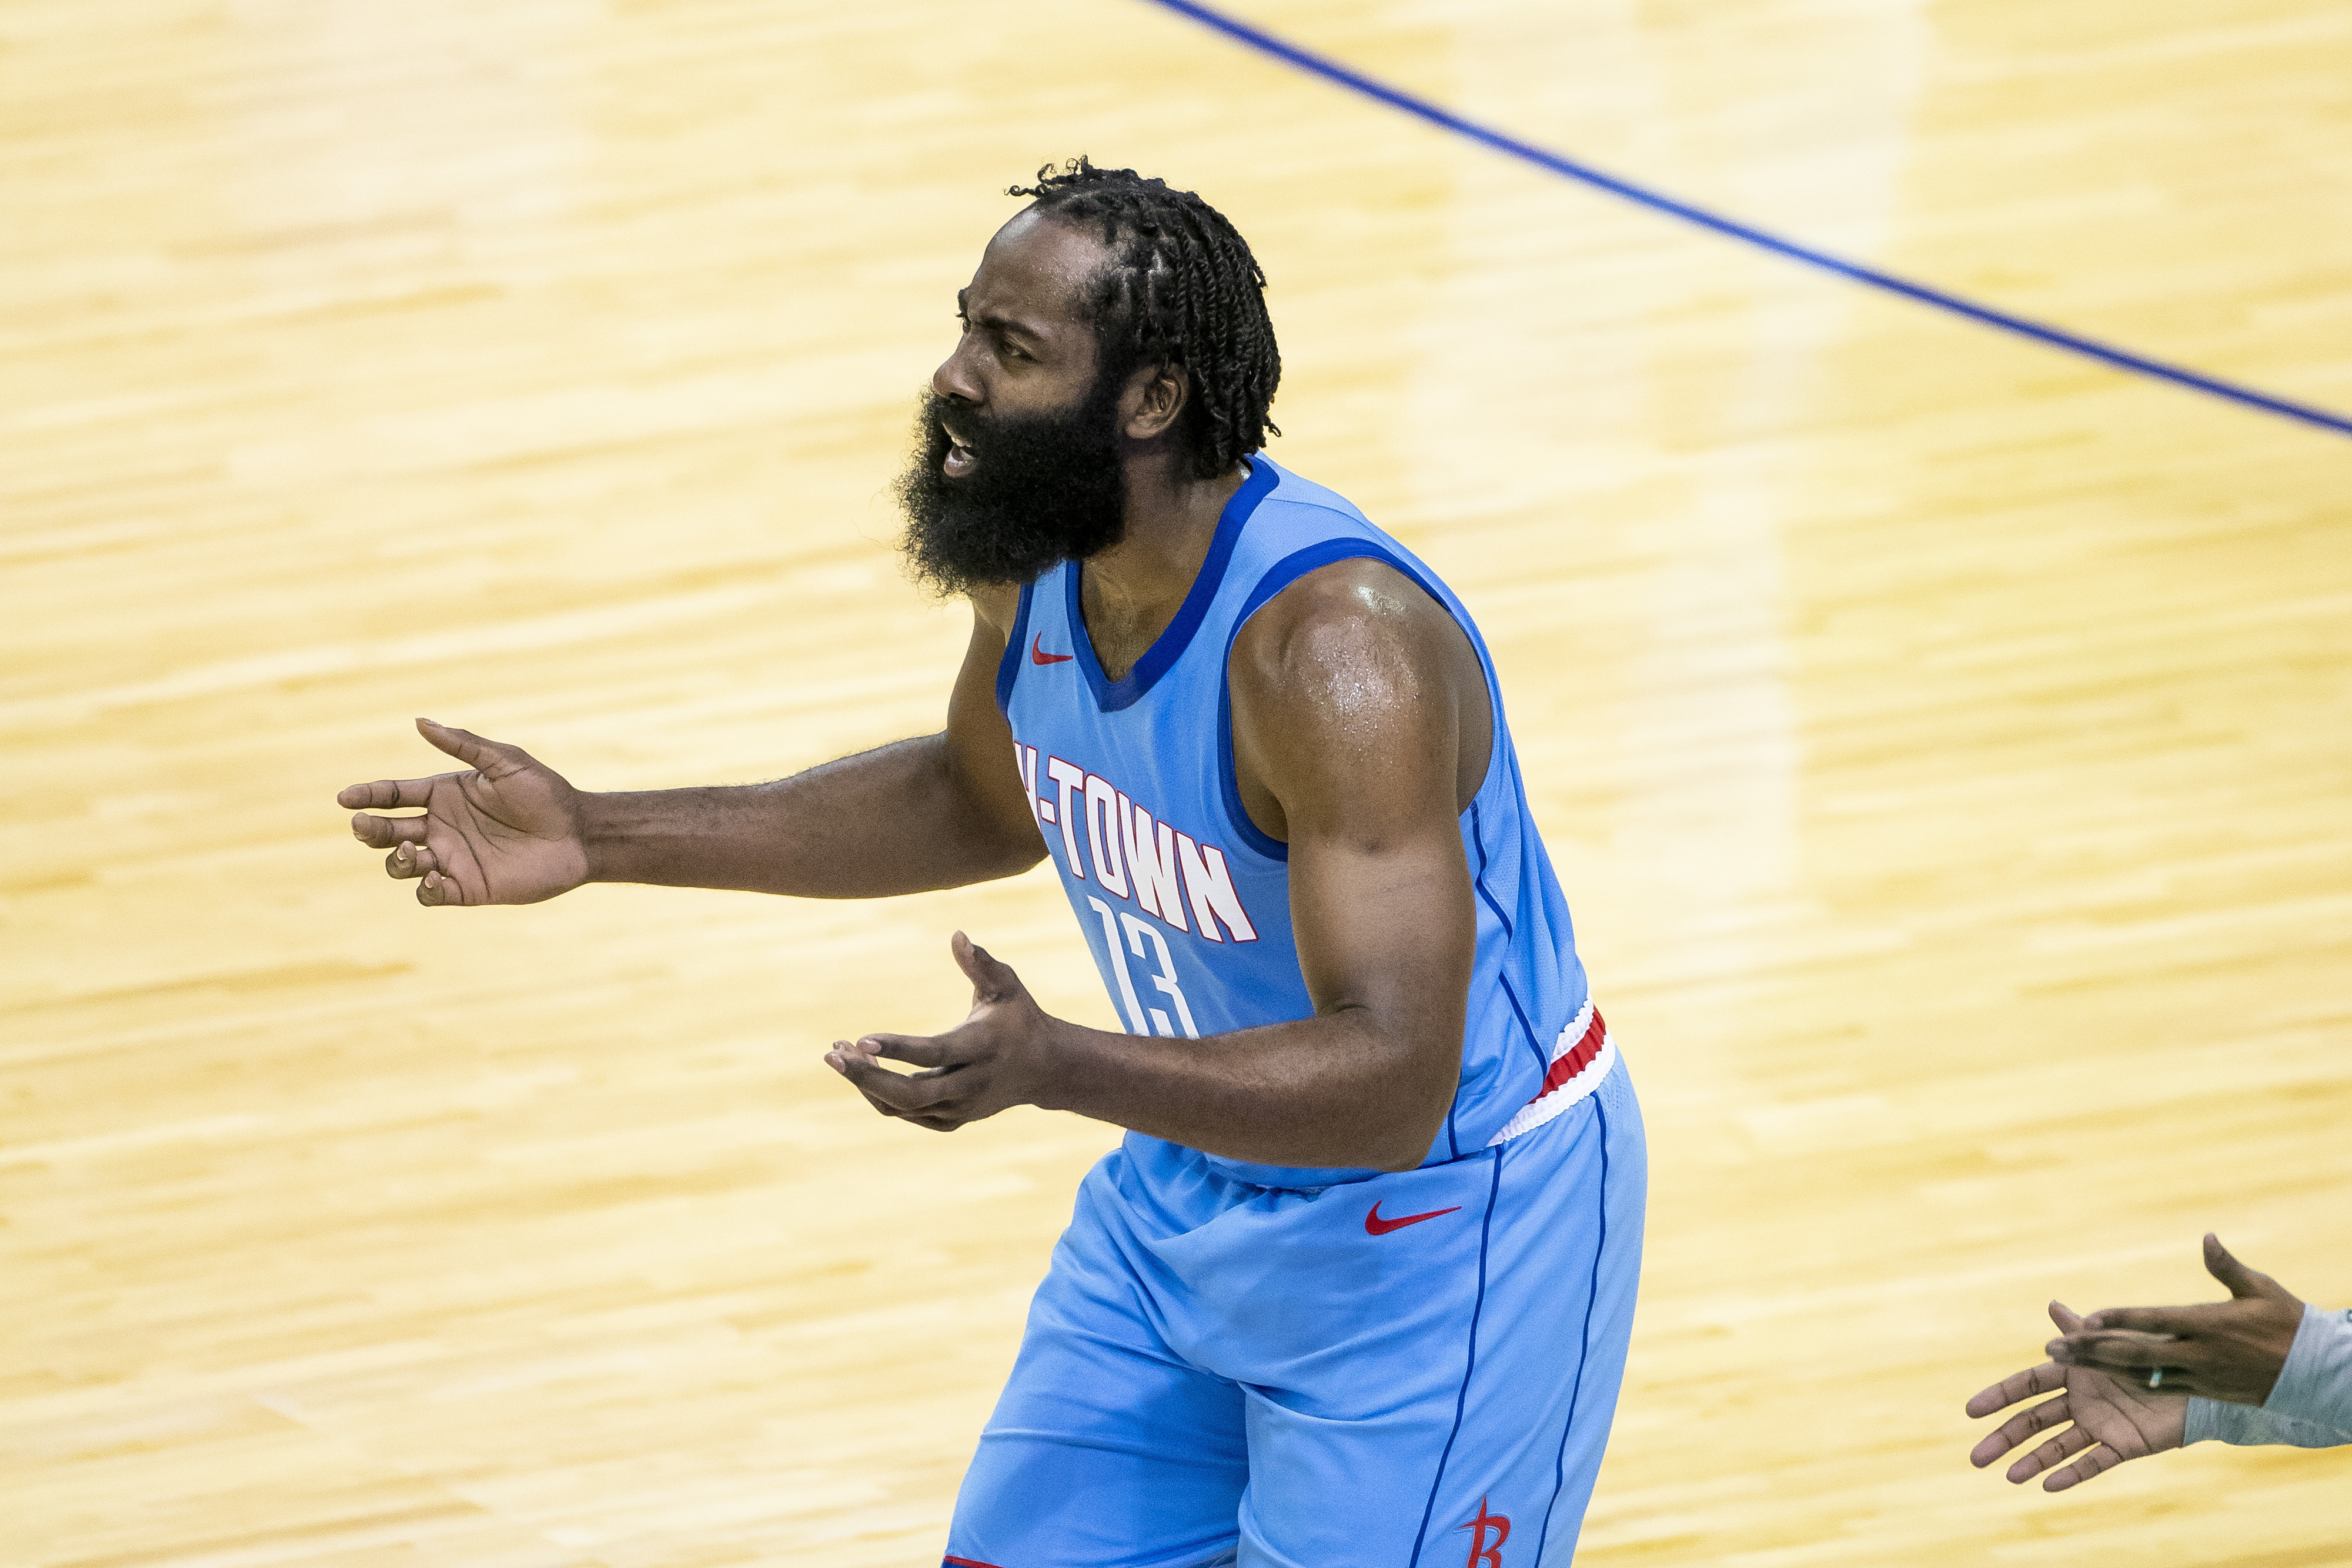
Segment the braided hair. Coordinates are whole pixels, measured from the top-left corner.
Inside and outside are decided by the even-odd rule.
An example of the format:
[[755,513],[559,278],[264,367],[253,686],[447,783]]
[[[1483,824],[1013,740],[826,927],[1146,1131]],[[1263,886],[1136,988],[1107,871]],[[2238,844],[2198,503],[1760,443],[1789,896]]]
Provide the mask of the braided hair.
[[1064,222],[1097,226],[1112,260],[1097,280],[1092,308],[1108,373],[1122,376],[1140,365],[1164,366],[1187,374],[1192,391],[1183,430],[1195,477],[1215,478],[1280,431],[1266,415],[1280,379],[1280,357],[1263,295],[1266,280],[1245,241],[1227,219],[1192,192],[1171,190],[1162,179],[1140,177],[1133,169],[1097,169],[1082,155],[1057,172],[1050,163],[1040,169],[1034,185],[1009,187],[1008,194],[1034,198],[1034,210]]

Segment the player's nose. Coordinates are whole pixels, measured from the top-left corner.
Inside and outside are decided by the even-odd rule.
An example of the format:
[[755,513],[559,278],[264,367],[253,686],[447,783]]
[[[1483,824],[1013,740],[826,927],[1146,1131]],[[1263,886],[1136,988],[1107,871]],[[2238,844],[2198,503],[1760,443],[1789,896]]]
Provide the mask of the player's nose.
[[976,405],[982,401],[982,389],[976,377],[971,374],[963,347],[960,342],[959,348],[939,365],[931,379],[931,388],[940,395],[967,405]]

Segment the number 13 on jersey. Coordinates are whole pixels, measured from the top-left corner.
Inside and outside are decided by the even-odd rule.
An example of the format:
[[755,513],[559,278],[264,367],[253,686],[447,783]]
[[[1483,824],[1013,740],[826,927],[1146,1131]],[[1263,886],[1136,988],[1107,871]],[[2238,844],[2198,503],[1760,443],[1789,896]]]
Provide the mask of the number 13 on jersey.
[[[1172,953],[1164,936],[1152,924],[1131,913],[1115,910],[1101,898],[1089,895],[1086,901],[1099,919],[1109,956],[1109,965],[1126,1016],[1129,1033],[1196,1039],[1200,1036],[1175,972]],[[1148,1006],[1139,998],[1136,970],[1130,967],[1130,956],[1146,961],[1143,976],[1156,993],[1151,1000],[1172,1006],[1174,1017],[1162,1006]]]

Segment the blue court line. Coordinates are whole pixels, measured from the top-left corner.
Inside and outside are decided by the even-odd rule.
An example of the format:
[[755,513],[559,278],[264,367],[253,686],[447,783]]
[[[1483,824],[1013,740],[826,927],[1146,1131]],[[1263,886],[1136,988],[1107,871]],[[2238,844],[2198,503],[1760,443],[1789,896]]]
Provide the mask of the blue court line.
[[1698,207],[1517,139],[1191,0],[1150,0],[1273,57],[1514,158],[1727,236],[1873,287],[2112,366],[2347,435],[2352,435],[2352,418],[2171,364],[1994,308],[1948,292],[1823,252]]

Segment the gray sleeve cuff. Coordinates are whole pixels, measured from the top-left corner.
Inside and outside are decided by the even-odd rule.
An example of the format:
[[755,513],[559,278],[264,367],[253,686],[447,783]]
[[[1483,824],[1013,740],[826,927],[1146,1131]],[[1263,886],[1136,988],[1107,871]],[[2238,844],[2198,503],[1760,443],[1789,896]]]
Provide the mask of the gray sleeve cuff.
[[2211,1440],[2240,1446],[2284,1445],[2303,1448],[2327,1448],[2352,1443],[2352,1433],[2275,1415],[2266,1409],[2190,1397],[2185,1419],[2184,1446]]
[[2352,1444],[2352,1312],[2326,1312],[2307,1304],[2286,1361],[2266,1403],[2260,1408],[2191,1396],[2185,1416],[2184,1445],[2210,1440],[2242,1446],[2282,1445],[2317,1448]]
[[2352,1312],[2326,1312],[2307,1303],[2285,1363],[2262,1413],[2336,1432],[2337,1442],[2352,1442]]

